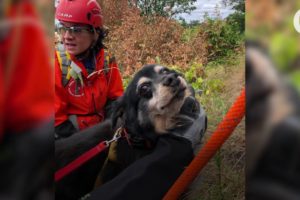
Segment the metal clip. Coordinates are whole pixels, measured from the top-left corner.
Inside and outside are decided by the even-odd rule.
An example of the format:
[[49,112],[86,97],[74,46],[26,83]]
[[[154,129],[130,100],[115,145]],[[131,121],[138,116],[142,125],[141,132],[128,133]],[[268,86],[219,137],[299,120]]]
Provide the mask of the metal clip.
[[122,135],[121,136],[122,131],[122,127],[121,127],[118,129],[117,130],[114,135],[112,139],[110,140],[106,140],[105,143],[107,147],[113,142],[118,140]]

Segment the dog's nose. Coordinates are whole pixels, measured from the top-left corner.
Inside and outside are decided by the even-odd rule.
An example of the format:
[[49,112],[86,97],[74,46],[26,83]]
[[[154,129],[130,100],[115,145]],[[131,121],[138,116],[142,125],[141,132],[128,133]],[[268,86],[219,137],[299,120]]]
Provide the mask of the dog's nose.
[[166,75],[163,79],[163,85],[166,86],[172,87],[177,86],[180,84],[180,80],[178,78],[178,74],[174,73],[173,73]]

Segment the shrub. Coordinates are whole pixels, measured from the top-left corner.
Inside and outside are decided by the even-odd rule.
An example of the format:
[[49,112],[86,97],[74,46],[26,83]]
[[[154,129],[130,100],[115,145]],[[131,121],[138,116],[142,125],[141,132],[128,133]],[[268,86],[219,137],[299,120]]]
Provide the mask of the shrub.
[[114,29],[109,35],[107,45],[113,52],[117,58],[120,65],[123,68],[125,75],[131,74],[145,64],[159,62],[168,65],[177,65],[186,68],[188,64],[194,61],[205,63],[207,55],[206,44],[205,40],[202,36],[193,38],[188,42],[182,42],[182,36],[185,30],[177,21],[158,16],[150,20],[146,17],[140,16],[138,10],[134,10],[128,13],[122,20],[122,24]]
[[212,61],[214,60],[221,59],[230,55],[239,47],[240,47],[242,40],[244,37],[242,33],[240,31],[239,23],[236,22],[231,18],[227,20],[223,20],[217,19],[213,20],[208,18],[203,24],[202,22],[201,29],[202,30],[200,33],[204,34],[207,39],[208,43],[208,61]]

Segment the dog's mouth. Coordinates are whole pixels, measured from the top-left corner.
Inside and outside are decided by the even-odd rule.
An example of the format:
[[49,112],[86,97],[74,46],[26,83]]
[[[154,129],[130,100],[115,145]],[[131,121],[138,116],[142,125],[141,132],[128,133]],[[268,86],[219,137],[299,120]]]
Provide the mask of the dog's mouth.
[[174,95],[173,96],[169,101],[169,102],[159,108],[162,110],[164,110],[170,106],[170,105],[179,100],[183,100],[185,95],[185,91],[187,88],[186,86],[182,85],[178,87],[178,89],[174,91]]

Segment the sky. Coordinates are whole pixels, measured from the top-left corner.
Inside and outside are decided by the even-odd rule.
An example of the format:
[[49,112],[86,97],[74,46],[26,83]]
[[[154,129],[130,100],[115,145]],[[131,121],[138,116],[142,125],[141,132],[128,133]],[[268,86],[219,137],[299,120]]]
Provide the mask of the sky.
[[221,17],[224,18],[228,16],[230,14],[234,12],[235,11],[230,8],[232,7],[225,7],[222,2],[222,0],[197,0],[197,2],[195,2],[194,6],[196,6],[196,9],[189,14],[181,14],[175,17],[177,18],[181,17],[185,19],[188,23],[189,22],[193,20],[197,20],[202,21],[204,15],[206,11],[210,17],[214,18],[216,14],[215,13],[216,7],[218,7],[219,8]]
[[[213,18],[215,17],[215,11],[217,6],[219,10],[221,17],[224,18],[228,16],[230,14],[234,12],[231,8],[232,7],[225,7],[222,2],[222,0],[197,0],[197,2],[195,2],[194,6],[196,6],[196,9],[189,14],[181,14],[176,16],[177,20],[180,17],[184,18],[187,22],[194,20],[202,21],[204,16],[205,12],[207,12],[209,16]],[[56,4],[58,0],[55,0],[55,2]]]

